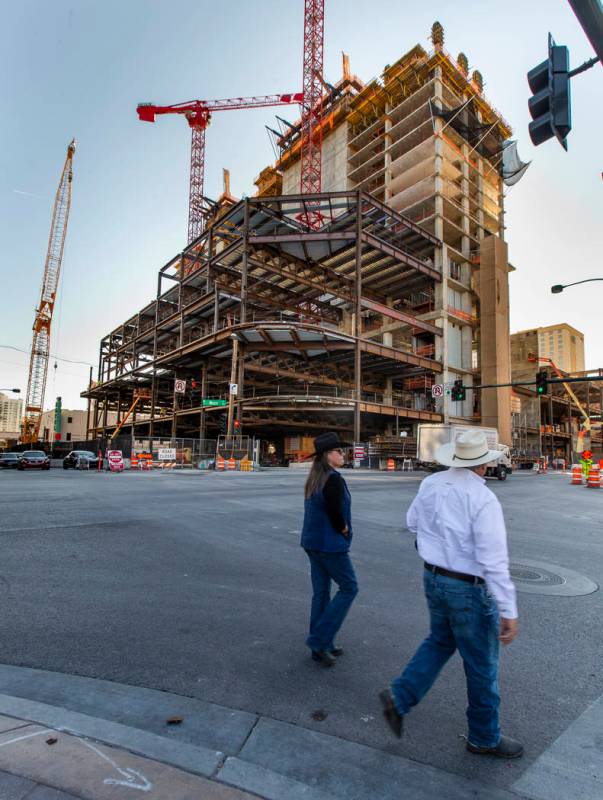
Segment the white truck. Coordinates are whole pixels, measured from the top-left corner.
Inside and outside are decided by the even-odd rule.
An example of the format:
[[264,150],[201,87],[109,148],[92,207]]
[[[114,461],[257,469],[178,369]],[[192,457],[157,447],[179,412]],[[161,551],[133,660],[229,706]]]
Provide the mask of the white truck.
[[513,472],[509,447],[498,442],[498,431],[494,428],[479,427],[460,424],[419,424],[417,436],[417,459],[419,468],[429,471],[436,471],[444,468],[437,464],[434,455],[438,447],[456,440],[460,434],[467,430],[480,430],[485,433],[489,449],[500,450],[501,454],[499,459],[490,463],[486,473],[487,477],[495,477],[503,481]]

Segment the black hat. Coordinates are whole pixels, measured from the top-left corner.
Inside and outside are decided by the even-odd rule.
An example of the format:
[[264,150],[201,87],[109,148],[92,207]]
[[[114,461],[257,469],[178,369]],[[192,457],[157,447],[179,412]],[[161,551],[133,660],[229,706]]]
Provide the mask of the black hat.
[[333,432],[328,432],[321,434],[314,439],[314,443],[315,451],[312,455],[316,457],[321,455],[331,450],[351,446],[347,443],[340,441],[338,433]]

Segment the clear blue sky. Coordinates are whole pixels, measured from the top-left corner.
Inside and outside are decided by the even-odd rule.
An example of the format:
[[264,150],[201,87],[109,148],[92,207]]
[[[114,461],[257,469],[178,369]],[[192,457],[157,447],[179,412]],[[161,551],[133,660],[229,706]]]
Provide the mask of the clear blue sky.
[[[190,135],[184,120],[167,116],[154,125],[139,123],[134,109],[139,101],[163,103],[300,90],[304,0],[222,0],[221,4],[204,0],[21,0],[4,5],[0,35],[2,108],[0,194],[2,245],[0,288],[2,303],[0,343],[28,350],[47,243],[53,199],[68,142],[75,135],[78,145],[74,163],[73,201],[51,351],[71,360],[97,363],[99,338],[154,297],[157,269],[182,248],[186,240]],[[603,366],[602,283],[578,287],[553,297],[550,284],[602,275],[601,150],[603,72],[600,65],[573,80],[573,126],[567,155],[554,140],[534,149],[529,141],[526,72],[545,57],[548,31],[569,48],[573,67],[592,56],[591,48],[566,0],[466,0],[412,3],[399,0],[326,0],[325,77],[333,83],[341,76],[341,50],[350,54],[352,71],[367,81],[418,42],[428,48],[431,23],[438,18],[445,28],[446,48],[455,56],[461,49],[484,76],[486,95],[513,126],[521,157],[534,160],[524,179],[508,192],[506,207],[510,258],[519,271],[511,276],[511,330],[566,321],[586,333],[587,367]],[[222,167],[230,168],[233,194],[253,194],[253,178],[274,157],[263,125],[275,123],[273,109],[216,114],[207,134],[206,194],[220,194]],[[58,393],[66,407],[85,407],[78,394],[87,382],[88,367],[59,361],[55,376],[51,362],[45,405],[51,408]],[[16,385],[26,390],[28,355],[0,348],[0,388]]]

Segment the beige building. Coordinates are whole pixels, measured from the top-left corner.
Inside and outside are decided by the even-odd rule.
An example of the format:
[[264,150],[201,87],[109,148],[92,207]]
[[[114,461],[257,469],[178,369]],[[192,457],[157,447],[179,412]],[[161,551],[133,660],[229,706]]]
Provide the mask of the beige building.
[[20,430],[23,406],[23,400],[10,397],[0,392],[0,432],[13,434]]
[[[521,331],[512,335],[511,344],[514,364],[525,361],[530,353],[537,354],[539,358],[551,359],[558,368],[567,373],[581,372],[585,370],[584,349],[584,334],[566,323]],[[547,362],[541,362],[541,366],[545,366]]]
[[[74,410],[62,409],[61,414],[60,437],[60,441],[80,441],[86,439],[86,430],[87,410]],[[55,429],[55,409],[43,412],[40,430],[40,440],[49,442],[55,439],[54,433]]]

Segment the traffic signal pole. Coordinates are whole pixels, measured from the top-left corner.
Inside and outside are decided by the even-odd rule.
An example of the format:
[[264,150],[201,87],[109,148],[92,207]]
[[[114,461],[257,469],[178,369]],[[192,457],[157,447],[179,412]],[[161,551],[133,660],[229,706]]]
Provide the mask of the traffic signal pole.
[[[538,386],[538,380],[524,381],[504,383],[494,384],[486,384],[474,386],[468,386],[462,387],[466,390],[481,389],[515,387]],[[581,383],[584,382],[603,382],[603,376],[584,376],[586,377],[563,378],[547,378],[546,384]]]

